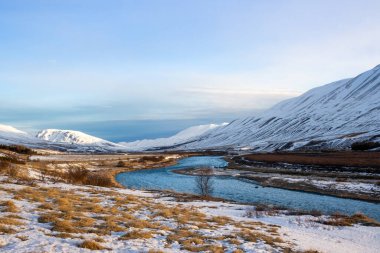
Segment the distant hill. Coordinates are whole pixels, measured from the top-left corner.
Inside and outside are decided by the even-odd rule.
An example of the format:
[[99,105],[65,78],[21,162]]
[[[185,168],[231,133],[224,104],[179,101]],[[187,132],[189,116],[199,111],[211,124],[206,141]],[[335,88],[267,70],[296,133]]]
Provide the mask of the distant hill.
[[0,124],[0,144],[9,145],[23,145],[32,148],[50,149],[74,152],[108,152],[125,151],[124,147],[114,143],[76,131],[68,130],[49,129],[40,131],[37,136],[33,136],[27,133],[8,125]]
[[190,127],[180,132],[173,136],[166,138],[140,140],[132,142],[124,142],[118,143],[124,146],[129,150],[138,151],[156,149],[163,149],[167,147],[171,147],[177,145],[183,144],[194,139],[195,138],[212,130],[227,125],[227,123],[219,124],[212,124],[202,125]]

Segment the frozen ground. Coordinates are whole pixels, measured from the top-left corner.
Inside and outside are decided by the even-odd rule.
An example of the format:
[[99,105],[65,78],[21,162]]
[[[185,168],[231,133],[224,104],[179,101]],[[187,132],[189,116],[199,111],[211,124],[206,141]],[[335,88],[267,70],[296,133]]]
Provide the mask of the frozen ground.
[[[78,247],[84,240],[94,240],[104,247],[103,251],[122,252],[184,252],[195,248],[200,249],[201,245],[208,245],[207,252],[281,252],[288,247],[297,250],[317,250],[321,252],[377,252],[380,247],[380,228],[359,226],[345,227],[334,227],[316,223],[313,216],[277,216],[247,217],[247,206],[213,201],[180,202],[170,197],[164,197],[160,194],[135,190],[72,185],[63,183],[41,183],[31,186],[20,185],[1,176],[0,193],[0,222],[0,227],[3,231],[0,235],[0,252],[86,252],[90,250]],[[10,213],[5,206],[6,201],[13,201],[18,210]],[[13,233],[4,233],[4,228],[14,229]],[[73,227],[62,224],[62,220],[67,220]],[[137,232],[137,238],[131,236],[131,232]],[[40,217],[45,217],[44,224]],[[127,238],[127,234],[132,238]]]

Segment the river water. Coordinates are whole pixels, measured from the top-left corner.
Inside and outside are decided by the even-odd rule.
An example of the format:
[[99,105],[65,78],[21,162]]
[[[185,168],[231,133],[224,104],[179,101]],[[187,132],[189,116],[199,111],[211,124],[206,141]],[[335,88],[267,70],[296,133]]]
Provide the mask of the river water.
[[[262,187],[251,181],[237,179],[229,177],[213,177],[213,196],[245,203],[254,203],[271,204],[294,209],[307,210],[319,210],[327,214],[338,212],[351,215],[357,212],[361,212],[370,217],[380,220],[380,204],[363,201],[341,198],[298,191],[292,191],[283,189],[268,187]],[[177,174],[172,170],[200,167],[212,167],[221,169],[228,164],[222,157],[212,156],[200,156],[181,159],[176,165],[157,169],[150,169],[121,173],[116,176],[116,180],[123,185],[130,188],[139,189],[164,190],[173,190],[177,192],[190,193],[197,193],[194,176]]]

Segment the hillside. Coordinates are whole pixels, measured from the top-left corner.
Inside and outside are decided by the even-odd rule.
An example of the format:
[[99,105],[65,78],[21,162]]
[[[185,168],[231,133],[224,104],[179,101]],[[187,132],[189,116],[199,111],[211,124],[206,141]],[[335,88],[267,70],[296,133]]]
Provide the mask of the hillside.
[[219,124],[212,124],[202,125],[190,127],[180,132],[173,136],[166,138],[140,140],[132,142],[124,142],[118,143],[124,146],[129,150],[139,151],[143,150],[158,149],[178,145],[189,141],[214,129],[227,125],[227,123]]
[[203,135],[193,142],[182,145],[178,149],[233,149],[263,151],[307,149],[345,149],[350,148],[351,144],[358,141],[369,141],[380,142],[380,64],[374,68],[355,77],[331,83],[311,90],[298,97],[283,101],[259,115],[242,119],[238,119],[223,127],[218,128]]
[[36,137],[8,125],[0,124],[0,144],[9,145],[23,145],[30,148],[45,149],[49,149],[74,152],[108,152],[125,151],[124,147],[120,145],[95,137],[77,131],[67,130],[58,130],[54,129],[43,130],[38,133]]

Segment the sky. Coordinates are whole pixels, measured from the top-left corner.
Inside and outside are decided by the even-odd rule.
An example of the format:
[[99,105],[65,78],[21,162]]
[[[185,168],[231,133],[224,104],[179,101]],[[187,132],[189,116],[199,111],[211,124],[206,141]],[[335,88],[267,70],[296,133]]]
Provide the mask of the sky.
[[44,128],[66,128],[84,131],[114,141],[129,140],[167,136],[194,124],[218,123],[258,113],[284,99],[296,96],[314,87],[358,74],[380,64],[380,1],[320,0],[298,1],[286,0],[194,0],[190,1],[168,0],[116,0],[110,1],[88,0],[0,1],[0,123],[13,125],[24,130],[34,131]]

